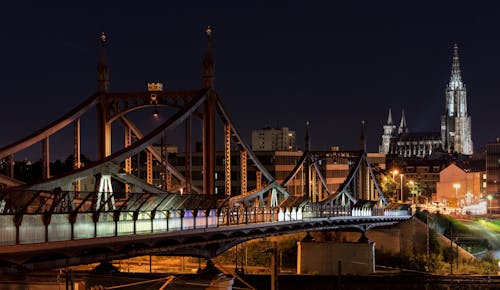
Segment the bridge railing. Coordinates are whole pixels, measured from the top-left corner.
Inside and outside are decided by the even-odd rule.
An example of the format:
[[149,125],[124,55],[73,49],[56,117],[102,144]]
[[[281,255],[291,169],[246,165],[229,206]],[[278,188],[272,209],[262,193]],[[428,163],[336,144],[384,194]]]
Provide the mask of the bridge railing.
[[349,206],[335,205],[331,206],[327,205],[319,205],[321,204],[315,205],[311,204],[305,206],[302,213],[304,218],[324,218],[333,217],[352,216],[352,208]]
[[183,210],[133,211],[120,211],[67,213],[40,214],[29,213],[19,216],[12,214],[0,214],[0,223],[2,227],[0,234],[0,245],[25,244],[107,237],[154,233],[217,227],[262,223],[272,223],[288,221],[304,220],[314,218],[380,216],[398,216],[411,215],[407,210],[362,209],[345,206],[326,206],[309,204],[302,208],[289,207],[285,208],[253,207],[230,207],[219,209],[195,210],[187,209]]

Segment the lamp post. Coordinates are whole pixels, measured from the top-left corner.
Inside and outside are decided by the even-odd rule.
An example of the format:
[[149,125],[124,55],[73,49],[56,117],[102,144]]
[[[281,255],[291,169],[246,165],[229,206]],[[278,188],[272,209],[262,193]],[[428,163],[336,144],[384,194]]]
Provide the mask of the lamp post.
[[461,186],[460,183],[454,183],[453,186],[454,189],[455,187],[455,198],[457,206],[458,208],[458,190]]
[[400,174],[401,191],[401,202],[405,201],[403,199],[403,180],[404,174]]
[[489,213],[491,217],[491,209],[492,205],[491,205],[493,197],[491,194],[487,196],[487,198],[489,201]]
[[461,186],[460,183],[454,183],[453,186],[454,189],[455,187],[455,197],[457,200],[458,196],[458,190]]
[[415,201],[414,190],[415,182],[412,180],[411,179],[408,183],[410,188],[410,192],[412,195],[412,202],[414,205]]
[[399,171],[398,170],[394,170],[390,172],[392,173],[393,180],[395,180],[395,176],[399,174]]

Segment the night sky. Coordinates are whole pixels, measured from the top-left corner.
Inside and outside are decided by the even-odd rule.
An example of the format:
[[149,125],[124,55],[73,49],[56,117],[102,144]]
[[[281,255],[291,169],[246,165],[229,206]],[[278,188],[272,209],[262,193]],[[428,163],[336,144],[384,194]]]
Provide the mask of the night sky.
[[[2,104],[0,146],[9,144],[55,120],[93,94],[96,89],[96,67],[99,55],[99,35],[103,30],[108,36],[107,51],[110,68],[110,91],[144,91],[148,82],[162,82],[167,89],[196,89],[202,87],[202,61],[205,45],[204,29],[208,25],[212,26],[217,89],[233,120],[250,144],[250,130],[268,126],[286,126],[297,132],[297,143],[303,144],[305,122],[309,119],[313,149],[321,150],[337,144],[343,149],[357,149],[359,145],[360,121],[365,119],[368,150],[377,151],[388,110],[392,107],[394,120],[399,123],[401,109],[405,110],[409,131],[438,131],[445,104],[445,89],[450,77],[453,44],[458,43],[463,80],[467,87],[468,107],[472,120],[472,131],[475,150],[482,150],[485,144],[500,135],[498,124],[500,68],[500,2],[494,1],[443,1],[234,1],[134,1],[127,5],[119,1],[67,1],[57,5],[42,1],[10,1],[2,6],[0,14],[2,42],[0,48],[0,71]],[[54,136],[52,158],[64,158],[68,155],[58,148],[64,146],[71,150],[70,139]],[[15,155],[16,159],[40,157],[39,146]],[[82,153],[95,158],[96,144],[83,146]],[[95,138],[95,127],[91,126],[81,134],[85,140]],[[88,116],[90,125],[96,117]]]

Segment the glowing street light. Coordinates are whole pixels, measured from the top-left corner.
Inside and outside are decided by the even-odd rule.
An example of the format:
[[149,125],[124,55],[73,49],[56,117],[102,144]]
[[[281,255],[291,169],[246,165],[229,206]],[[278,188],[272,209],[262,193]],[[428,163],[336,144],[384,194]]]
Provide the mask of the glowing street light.
[[159,112],[156,106],[155,105],[153,112],[153,118],[157,119],[159,116]]
[[453,186],[454,189],[455,187],[455,199],[459,198],[458,197],[458,189],[462,187],[461,186],[460,183],[454,183]]
[[399,171],[397,170],[393,170],[391,171],[392,175],[394,181],[395,180],[395,176],[399,174]]
[[401,202],[403,202],[403,180],[404,174],[400,174],[401,191]]
[[487,198],[489,201],[489,205],[490,211],[489,209],[490,215],[491,217],[491,211],[492,205],[491,205],[493,197],[491,194],[487,196]]
[[[414,191],[415,182],[412,180],[411,179],[408,183],[409,185],[411,194],[413,195],[414,194],[413,190]],[[412,203],[415,203],[415,198],[416,197],[412,196]]]

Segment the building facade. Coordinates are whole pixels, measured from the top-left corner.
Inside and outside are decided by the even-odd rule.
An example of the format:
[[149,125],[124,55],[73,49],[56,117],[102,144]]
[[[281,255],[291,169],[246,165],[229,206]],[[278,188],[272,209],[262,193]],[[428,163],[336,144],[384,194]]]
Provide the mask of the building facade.
[[296,145],[295,140],[296,138],[295,131],[291,131],[288,127],[276,128],[267,127],[261,129],[252,131],[252,151],[291,151],[296,150]]
[[464,155],[473,155],[473,146],[471,132],[471,118],[468,114],[467,107],[466,87],[462,81],[457,44],[454,49],[450,81],[446,88],[445,97],[445,113],[441,117],[440,131],[432,132],[408,132],[405,116],[403,111],[399,128],[396,131],[396,127],[393,123],[391,110],[389,108],[389,114],[387,122],[383,127],[382,143],[379,147],[379,152],[382,153],[395,155],[401,157],[419,157],[424,158],[428,157],[435,151],[443,151],[449,153],[456,153]]
[[479,202],[484,196],[485,191],[483,179],[484,175],[484,171],[479,168],[472,168],[474,167],[455,164],[451,164],[441,171],[439,175],[439,182],[437,182],[437,191],[435,200],[439,202],[443,202],[455,207],[461,207]]
[[487,185],[486,193],[488,196],[491,195],[493,199],[492,200],[496,206],[500,206],[500,143],[500,138],[497,138],[495,142],[491,142],[486,145],[486,187]]

